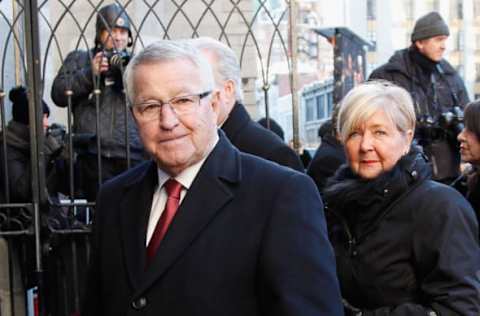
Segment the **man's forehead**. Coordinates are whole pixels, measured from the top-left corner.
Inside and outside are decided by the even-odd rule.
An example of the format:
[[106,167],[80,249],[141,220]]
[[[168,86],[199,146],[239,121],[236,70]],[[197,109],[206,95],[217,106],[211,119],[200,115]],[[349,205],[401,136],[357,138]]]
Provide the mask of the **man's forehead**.
[[[139,65],[138,69],[135,76],[137,83],[140,78],[140,81],[147,80],[146,85],[152,87],[156,91],[169,96],[174,96],[182,94],[203,92],[203,90],[207,90],[205,87],[205,80],[202,80],[201,72],[193,63],[186,63],[176,60],[157,62]],[[150,75],[158,76],[155,81],[151,79]],[[146,77],[145,77],[146,71],[150,74]]]
[[447,35],[438,35],[436,36],[424,39],[423,41],[425,42],[429,42],[445,40],[449,38],[448,37]]

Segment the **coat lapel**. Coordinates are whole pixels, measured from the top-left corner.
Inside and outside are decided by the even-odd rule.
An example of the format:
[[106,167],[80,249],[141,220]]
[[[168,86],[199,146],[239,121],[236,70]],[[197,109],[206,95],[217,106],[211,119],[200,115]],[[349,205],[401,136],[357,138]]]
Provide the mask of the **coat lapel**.
[[239,181],[241,173],[238,152],[228,141],[220,131],[220,140],[202,167],[188,191],[177,212],[149,267],[145,272],[142,284],[137,290],[137,295],[149,287],[166,272],[187,249],[215,217],[223,210],[225,205],[233,198],[234,194],[229,184]]
[[142,173],[131,182],[126,184],[126,188],[124,196],[116,198],[120,199],[119,208],[121,224],[121,229],[122,243],[124,247],[124,260],[125,260],[129,278],[134,288],[139,286],[140,280],[145,268],[146,250],[145,244],[147,223],[151,207],[153,194],[158,182],[158,178],[156,170],[156,165],[153,161],[146,165]]

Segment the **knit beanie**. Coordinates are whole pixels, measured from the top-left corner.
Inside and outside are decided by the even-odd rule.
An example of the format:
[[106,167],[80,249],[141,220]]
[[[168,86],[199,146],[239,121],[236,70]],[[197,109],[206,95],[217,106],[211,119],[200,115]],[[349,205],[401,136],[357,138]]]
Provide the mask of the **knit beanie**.
[[[12,88],[9,93],[9,98],[12,103],[12,112],[13,120],[22,124],[29,125],[28,97],[26,89],[22,86],[17,86],[19,87]],[[42,99],[42,106],[44,114],[50,115],[50,111],[48,106]]]
[[449,30],[448,26],[442,18],[438,12],[433,11],[421,17],[417,20],[412,33],[411,38],[412,42],[437,36],[442,35],[449,36]]

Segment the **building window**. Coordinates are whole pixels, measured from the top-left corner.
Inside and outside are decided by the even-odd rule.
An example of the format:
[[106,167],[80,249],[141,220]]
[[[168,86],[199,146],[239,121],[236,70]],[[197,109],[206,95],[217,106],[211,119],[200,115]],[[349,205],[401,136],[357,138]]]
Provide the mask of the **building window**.
[[453,19],[463,19],[463,0],[455,0],[450,2],[450,11],[451,9],[450,17]]
[[461,20],[462,18],[463,20],[463,0],[457,0],[457,18]]
[[328,117],[330,117],[333,111],[333,93],[331,92],[330,91],[327,95],[327,103]]
[[473,5],[474,16],[475,18],[480,16],[480,0],[474,0]]
[[317,96],[317,119],[319,119],[319,120],[327,117],[327,115],[325,107],[325,95],[322,94]]
[[367,0],[367,19],[370,20],[375,20],[376,18],[376,0]]
[[313,97],[306,99],[306,121],[314,121],[316,118],[316,99]]

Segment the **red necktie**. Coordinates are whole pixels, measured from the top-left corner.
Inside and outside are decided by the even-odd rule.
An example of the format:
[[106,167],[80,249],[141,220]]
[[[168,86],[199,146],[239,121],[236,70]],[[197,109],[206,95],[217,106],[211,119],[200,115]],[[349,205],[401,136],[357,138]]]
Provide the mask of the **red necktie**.
[[166,233],[170,224],[172,221],[178,208],[180,200],[180,196],[182,188],[182,185],[174,179],[170,179],[163,185],[166,191],[168,196],[166,204],[164,210],[159,219],[156,225],[155,229],[147,247],[147,265],[153,258],[159,245]]

